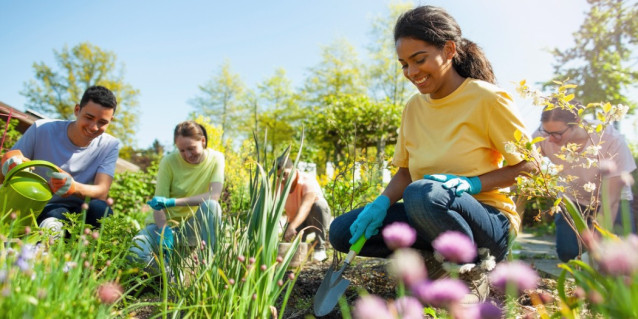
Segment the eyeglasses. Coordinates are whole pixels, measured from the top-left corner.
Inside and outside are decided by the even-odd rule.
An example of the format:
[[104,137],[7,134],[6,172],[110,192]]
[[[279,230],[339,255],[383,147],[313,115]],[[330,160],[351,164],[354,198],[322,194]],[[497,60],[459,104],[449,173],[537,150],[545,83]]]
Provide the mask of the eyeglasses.
[[554,137],[556,139],[561,139],[563,134],[573,126],[569,125],[568,127],[561,131],[555,132],[549,132],[543,129],[541,125],[538,130],[541,134],[541,135],[545,137],[550,136]]

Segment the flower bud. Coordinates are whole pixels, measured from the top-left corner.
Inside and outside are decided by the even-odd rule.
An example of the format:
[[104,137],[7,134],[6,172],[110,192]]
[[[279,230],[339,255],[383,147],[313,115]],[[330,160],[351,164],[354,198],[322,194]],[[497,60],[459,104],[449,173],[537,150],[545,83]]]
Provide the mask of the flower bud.
[[123,288],[118,283],[114,282],[108,282],[110,283],[105,283],[99,286],[97,292],[99,298],[102,303],[107,304],[112,304],[118,300],[122,296],[123,292]]

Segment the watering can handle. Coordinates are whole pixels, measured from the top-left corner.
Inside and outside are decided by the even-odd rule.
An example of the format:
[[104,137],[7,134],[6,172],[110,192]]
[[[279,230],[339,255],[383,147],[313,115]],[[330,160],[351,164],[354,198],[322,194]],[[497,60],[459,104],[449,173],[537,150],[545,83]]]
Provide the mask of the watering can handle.
[[51,169],[55,171],[61,171],[59,167],[54,164],[47,161],[39,160],[33,160],[22,163],[16,166],[9,172],[5,178],[5,181],[9,180],[10,178],[18,172],[26,168],[31,167],[39,166],[40,167],[46,167]]

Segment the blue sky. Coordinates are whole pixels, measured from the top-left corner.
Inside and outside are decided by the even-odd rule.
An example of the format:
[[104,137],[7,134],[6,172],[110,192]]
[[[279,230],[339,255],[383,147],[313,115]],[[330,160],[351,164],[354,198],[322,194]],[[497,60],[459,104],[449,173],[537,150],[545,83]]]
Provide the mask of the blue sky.
[[[229,60],[233,71],[250,87],[273,75],[276,68],[283,67],[295,87],[301,87],[311,68],[319,63],[321,48],[342,37],[354,45],[361,59],[367,56],[366,46],[371,40],[369,34],[372,17],[386,15],[389,1],[371,0],[206,1],[22,1],[0,0],[0,101],[24,111],[25,98],[19,94],[27,81],[34,78],[33,62],[44,62],[53,67],[53,51],[86,41],[117,54],[118,62],[125,66],[125,80],[140,91],[140,121],[136,138],[140,147],[148,147],[156,137],[165,145],[171,145],[173,126],[186,118],[193,107],[187,102],[198,94],[198,87],[212,77],[225,60]],[[572,45],[571,34],[578,29],[588,8],[586,0],[463,0],[449,1],[414,1],[418,4],[431,4],[445,7],[458,21],[466,37],[482,46],[493,65],[500,85],[515,95],[513,83],[526,78],[530,84],[550,78],[552,57],[546,49],[555,47],[564,48]],[[521,113],[530,127],[537,126],[537,111],[520,101]],[[625,125],[625,131],[635,134],[635,119]]]

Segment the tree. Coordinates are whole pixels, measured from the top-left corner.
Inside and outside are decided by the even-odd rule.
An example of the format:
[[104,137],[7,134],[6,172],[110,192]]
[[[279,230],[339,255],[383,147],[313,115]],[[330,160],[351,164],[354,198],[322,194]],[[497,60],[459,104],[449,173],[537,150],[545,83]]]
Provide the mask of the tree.
[[24,84],[24,90],[20,93],[27,98],[25,107],[33,109],[48,116],[68,120],[74,117],[74,106],[79,103],[85,90],[92,85],[101,85],[113,91],[118,101],[118,105],[112,122],[107,131],[121,140],[126,147],[134,144],[138,117],[138,99],[139,91],[124,81],[124,66],[116,67],[117,56],[114,52],[104,50],[88,42],[83,42],[70,49],[66,46],[60,51],[53,50],[58,71],[42,62],[33,64],[36,79]]
[[388,15],[376,17],[373,21],[370,33],[372,41],[368,48],[372,63],[367,69],[367,73],[371,83],[370,92],[372,96],[376,96],[378,100],[388,99],[391,104],[395,104],[404,105],[409,96],[414,93],[411,84],[405,80],[403,74],[400,63],[397,62],[393,32],[394,25],[399,15],[414,6],[412,3],[397,3],[389,5]]
[[257,131],[257,135],[262,139],[267,132],[267,139],[270,144],[270,148],[271,158],[277,152],[282,151],[292,141],[296,131],[295,127],[303,116],[297,102],[297,100],[293,91],[291,82],[286,76],[286,71],[282,68],[278,68],[273,76],[268,78],[258,85],[259,93],[259,104],[264,110],[259,116],[259,126],[261,130]]
[[551,53],[555,56],[554,73],[554,79],[543,84],[544,88],[555,85],[552,80],[564,81],[567,77],[571,83],[578,85],[574,95],[584,104],[605,101],[614,104],[626,104],[632,109],[636,106],[636,101],[630,101],[624,93],[625,90],[635,85],[638,79],[638,71],[636,67],[636,57],[631,56],[632,50],[638,43],[638,4],[622,0],[588,0],[591,8],[585,20],[578,31],[574,33],[574,46],[565,50],[554,49]]
[[362,149],[372,147],[377,148],[377,161],[382,162],[386,145],[396,143],[397,133],[401,118],[401,106],[384,102],[375,102],[366,96],[340,95],[342,96],[329,98],[326,105],[321,112],[317,112],[310,121],[308,136],[310,141],[324,152],[327,159],[331,157],[335,163],[342,161],[351,147]]
[[310,72],[311,76],[307,78],[303,91],[303,94],[310,105],[320,106],[325,98],[329,96],[337,96],[343,94],[350,94],[354,95],[366,93],[366,89],[363,76],[361,72],[362,67],[357,57],[357,54],[353,46],[344,39],[338,39],[332,44],[322,48],[322,60],[317,66],[310,68]]
[[217,74],[210,80],[206,84],[199,86],[201,95],[194,98],[191,103],[202,115],[209,117],[215,122],[220,123],[222,131],[222,138],[223,140],[231,124],[241,119],[242,108],[239,102],[244,89],[244,85],[239,75],[232,73],[230,62],[227,60],[221,65]]

